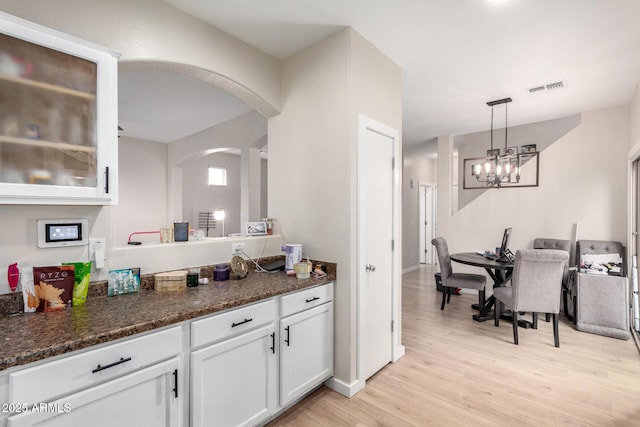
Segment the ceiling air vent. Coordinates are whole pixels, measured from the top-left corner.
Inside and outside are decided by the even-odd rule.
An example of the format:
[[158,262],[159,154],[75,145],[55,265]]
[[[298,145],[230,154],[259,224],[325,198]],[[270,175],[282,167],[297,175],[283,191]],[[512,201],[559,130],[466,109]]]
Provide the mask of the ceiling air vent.
[[557,90],[566,88],[566,81],[557,81],[554,82],[529,88],[527,90],[530,95],[539,95],[545,93],[550,93]]
[[564,88],[565,86],[563,81],[559,81],[557,82],[551,83],[546,85],[546,89],[549,91],[551,91]]
[[530,95],[534,95],[540,93],[542,93],[546,91],[546,87],[544,86],[536,86],[538,87],[529,88],[528,90]]

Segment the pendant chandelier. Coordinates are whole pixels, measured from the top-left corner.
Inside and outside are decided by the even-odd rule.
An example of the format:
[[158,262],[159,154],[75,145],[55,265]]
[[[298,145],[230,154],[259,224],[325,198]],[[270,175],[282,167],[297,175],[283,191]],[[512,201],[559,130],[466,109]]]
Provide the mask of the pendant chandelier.
[[[489,187],[499,187],[503,184],[508,183],[518,183],[520,180],[520,161],[517,148],[508,146],[508,103],[512,102],[512,98],[505,98],[503,99],[487,102],[487,105],[491,107],[491,117],[490,148],[485,159],[484,164],[480,163],[472,165],[471,174],[478,182],[483,183]],[[493,138],[494,106],[502,104],[505,104],[505,126],[504,149],[501,154],[500,148],[494,149]]]

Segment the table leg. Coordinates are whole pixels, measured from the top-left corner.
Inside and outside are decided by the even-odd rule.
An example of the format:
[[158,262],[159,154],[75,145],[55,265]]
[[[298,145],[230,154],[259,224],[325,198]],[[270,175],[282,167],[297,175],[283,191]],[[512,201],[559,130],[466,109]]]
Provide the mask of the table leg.
[[[486,299],[482,307],[478,304],[473,304],[472,308],[479,311],[479,313],[473,315],[473,319],[479,322],[483,322],[489,319],[493,319],[493,308],[495,304],[495,299],[493,295]],[[503,286],[506,281],[511,277],[509,273],[506,278],[502,271],[498,270],[494,271],[489,268],[485,268],[485,269],[494,282],[493,288],[500,286]]]
[[484,305],[480,308],[479,304],[472,304],[472,308],[479,310],[479,313],[473,315],[473,319],[479,322],[483,322],[492,318],[493,318],[493,311],[492,309],[495,304],[495,298],[492,294],[490,297],[485,299]]
[[[479,310],[479,313],[473,315],[473,319],[479,322],[483,322],[494,318],[493,309],[496,304],[495,298],[492,294],[490,297],[485,299],[485,302],[481,308],[479,304],[472,304],[472,308],[475,310]],[[512,270],[506,272],[499,270],[494,271],[488,268],[485,269],[494,282],[493,288],[503,286],[511,277]],[[532,323],[521,318],[518,318],[518,326],[528,329],[533,327]],[[512,321],[513,316],[510,310],[507,310],[499,315],[501,319]]]

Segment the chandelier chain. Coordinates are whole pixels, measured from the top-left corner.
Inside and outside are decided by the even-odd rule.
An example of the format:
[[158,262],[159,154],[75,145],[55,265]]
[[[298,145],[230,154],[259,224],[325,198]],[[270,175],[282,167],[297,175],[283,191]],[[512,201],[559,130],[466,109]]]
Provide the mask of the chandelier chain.
[[506,155],[507,148],[508,134],[507,136],[508,128],[508,103],[505,103],[505,153]]
[[494,113],[494,108],[495,107],[491,106],[491,128],[490,135],[491,149],[493,152],[493,131]]

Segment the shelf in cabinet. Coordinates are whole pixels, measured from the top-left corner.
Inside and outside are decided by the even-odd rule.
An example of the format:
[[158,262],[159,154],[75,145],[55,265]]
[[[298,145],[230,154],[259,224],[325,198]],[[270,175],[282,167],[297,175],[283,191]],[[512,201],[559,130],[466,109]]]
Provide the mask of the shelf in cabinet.
[[0,74],[0,80],[19,84],[35,88],[68,95],[90,100],[94,100],[97,96],[95,94],[48,83],[38,81],[4,74]]
[[29,146],[48,148],[55,149],[62,151],[95,152],[97,148],[60,142],[55,142],[43,140],[39,140],[24,138],[5,136],[0,136],[0,142]]

